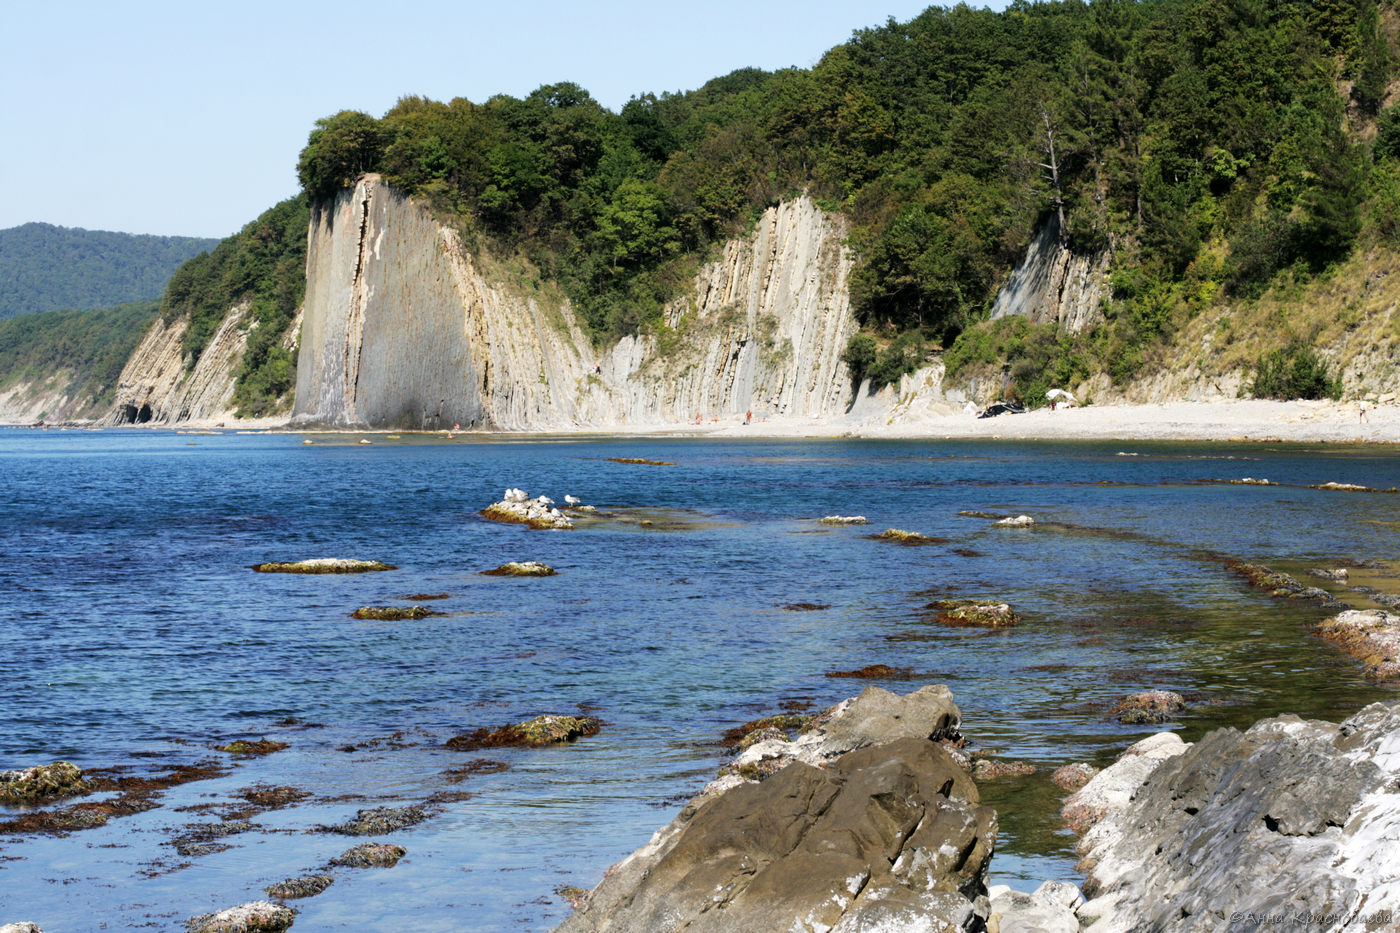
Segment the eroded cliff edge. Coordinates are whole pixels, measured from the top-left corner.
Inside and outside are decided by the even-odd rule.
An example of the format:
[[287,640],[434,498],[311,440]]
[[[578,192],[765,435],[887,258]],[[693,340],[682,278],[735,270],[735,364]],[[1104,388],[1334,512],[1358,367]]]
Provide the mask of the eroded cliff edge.
[[568,303],[488,274],[455,232],[371,174],[313,213],[308,248],[308,276],[293,422],[301,425],[528,430],[671,424],[746,413],[821,418],[843,413],[850,405],[852,386],[841,354],[857,328],[846,287],[852,264],[841,218],[823,213],[805,197],[766,210],[749,236],[728,242],[721,257],[700,267],[691,292],[665,308],[663,334],[626,337],[610,348],[594,349]]

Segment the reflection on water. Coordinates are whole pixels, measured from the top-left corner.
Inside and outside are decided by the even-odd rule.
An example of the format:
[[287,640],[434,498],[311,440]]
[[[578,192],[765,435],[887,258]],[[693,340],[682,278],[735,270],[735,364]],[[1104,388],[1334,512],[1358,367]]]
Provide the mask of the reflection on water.
[[[429,803],[431,819],[389,836],[410,852],[394,870],[341,870],[328,892],[300,903],[299,928],[380,929],[411,912],[415,930],[485,929],[550,928],[567,910],[555,887],[594,884],[609,864],[647,840],[719,766],[723,730],[793,701],[828,705],[863,686],[824,675],[880,663],[952,686],[974,744],[1042,769],[1033,777],[986,783],[983,796],[1001,812],[997,881],[1074,878],[1073,839],[1060,828],[1050,770],[1075,759],[1103,764],[1152,727],[1118,725],[1104,715],[1116,698],[1151,687],[1180,691],[1192,704],[1177,725],[1186,739],[1281,712],[1338,719],[1390,691],[1366,683],[1353,663],[1308,633],[1322,611],[1253,590],[1221,563],[1228,556],[1278,567],[1351,600],[1367,597],[1303,575],[1311,568],[1352,567],[1351,583],[1393,593],[1400,496],[1307,489],[1325,481],[1392,487],[1397,458],[1387,450],[1229,445],[750,441],[376,436],[373,443],[282,435],[179,437],[151,432],[51,433],[0,430],[0,457],[8,498],[0,550],[0,590],[9,613],[0,633],[0,769],[68,757],[87,767],[129,765],[150,771],[208,759],[235,765],[228,776],[169,788],[157,808],[63,837],[0,836],[5,916],[64,930],[90,925],[175,927],[185,916],[262,897],[261,887],[317,868],[359,840],[310,831],[373,806]],[[599,736],[562,748],[455,753],[442,742],[464,731],[582,707],[607,723]],[[486,523],[475,514],[510,485],[557,499],[572,493],[603,513],[569,533]],[[230,849],[184,858],[171,843],[191,823],[209,823],[245,804],[238,792],[258,784],[304,789],[311,799],[250,815],[252,830],[218,840]],[[939,626],[923,608],[933,598],[1004,599],[1023,617],[1017,628],[997,631]],[[320,556],[384,559],[399,571],[343,577],[252,574],[249,564]],[[444,615],[404,623],[350,620],[355,607],[402,603],[406,594],[430,594]],[[236,761],[212,747],[240,737],[288,742],[286,751]],[[505,560],[543,560],[559,575],[529,580],[481,576]],[[889,527],[947,540],[915,548],[868,539]],[[1004,528],[959,511],[1034,515],[1033,528]],[[867,515],[867,527],[813,526],[828,514]],[[611,461],[608,457],[674,461],[663,469]],[[1202,482],[1267,476],[1272,486]]]

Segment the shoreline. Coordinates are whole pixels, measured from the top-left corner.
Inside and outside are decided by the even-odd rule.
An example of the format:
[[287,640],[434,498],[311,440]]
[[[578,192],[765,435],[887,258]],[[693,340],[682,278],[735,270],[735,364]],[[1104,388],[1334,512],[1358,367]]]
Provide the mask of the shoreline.
[[[581,436],[696,437],[774,439],[983,439],[1041,441],[1168,441],[1400,445],[1400,405],[1382,405],[1369,408],[1362,423],[1356,404],[1322,401],[1217,400],[1101,405],[1052,411],[1047,408],[983,419],[947,404],[918,413],[901,413],[883,419],[851,414],[822,419],[775,416],[745,424],[740,414],[706,422],[592,425],[534,430],[437,430],[341,427],[291,427],[285,419],[265,418],[239,422],[228,419],[184,422],[177,425],[123,425],[178,432],[283,433],[314,435],[382,435],[395,434],[513,438]],[[91,423],[71,422],[43,425],[47,428],[107,430]],[[37,427],[32,423],[0,423],[7,427]]]

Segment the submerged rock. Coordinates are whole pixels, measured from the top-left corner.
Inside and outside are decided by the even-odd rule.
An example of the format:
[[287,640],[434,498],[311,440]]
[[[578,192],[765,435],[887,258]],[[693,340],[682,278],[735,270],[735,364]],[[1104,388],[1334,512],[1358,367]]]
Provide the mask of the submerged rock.
[[186,923],[187,933],[278,933],[292,926],[296,913],[295,909],[265,901],[255,901],[214,913],[200,915],[190,918]]
[[1051,776],[1052,783],[1065,790],[1072,793],[1081,789],[1100,772],[1100,769],[1086,763],[1071,763],[1063,766],[1055,770]]
[[1028,776],[1037,772],[1036,767],[1022,761],[1003,761],[987,758],[976,758],[971,763],[971,775],[978,781]]
[[1185,710],[1186,704],[1184,698],[1178,693],[1162,690],[1150,690],[1119,699],[1109,711],[1109,716],[1124,724],[1156,724],[1166,722],[1175,718],[1175,714]]
[[1289,574],[1272,570],[1266,566],[1239,561],[1230,560],[1226,562],[1228,567],[1254,586],[1267,591],[1274,597],[1315,602],[1327,608],[1338,609],[1347,609],[1348,605],[1319,587],[1306,587]]
[[798,761],[759,784],[744,784],[719,795],[695,799],[647,845],[611,869],[557,933],[653,933],[658,930],[755,931],[828,930],[837,933],[884,930],[930,931],[983,929],[987,916],[986,875],[997,826],[994,811],[980,805],[975,785],[942,748],[926,738],[904,738],[847,753],[821,769]]
[[837,525],[863,525],[870,524],[869,520],[864,516],[859,515],[853,516],[830,515],[822,517],[818,520],[820,524]]
[[843,671],[834,671],[826,672],[825,676],[829,678],[891,679],[903,679],[911,676],[910,670],[906,668],[897,668],[882,664],[871,664],[858,669]]
[[418,605],[407,607],[385,607],[367,606],[361,607],[351,613],[349,617],[361,620],[384,621],[394,621],[417,620],[433,616],[444,615],[444,613]]
[[405,848],[397,845],[380,843],[363,843],[344,851],[338,856],[330,861],[330,865],[335,866],[359,868],[392,867],[407,854]]
[[601,729],[602,721],[590,716],[542,715],[521,723],[499,727],[495,729],[483,728],[448,739],[446,746],[456,750],[474,750],[483,748],[517,746],[541,746],[572,741],[578,738],[596,735]]
[[1133,788],[1131,801],[1105,817],[1079,842],[1088,872],[1084,891],[1092,899],[1079,910],[1081,925],[1098,933],[1157,930],[1203,933],[1228,929],[1303,931],[1371,931],[1393,929],[1400,916],[1400,778],[1400,702],[1371,705],[1339,725],[1284,716],[1261,721],[1242,733],[1230,727],[1212,732],[1184,752],[1163,763]]
[[646,465],[667,466],[676,465],[675,462],[656,460],[643,458],[610,457],[605,459],[610,462],[639,465]]
[[84,793],[89,789],[80,768],[68,761],[57,761],[47,765],[37,765],[22,769],[0,771],[0,802],[13,803],[31,803],[59,797]]
[[239,739],[223,745],[215,746],[216,750],[225,752],[244,757],[267,755],[290,747],[288,743],[271,740],[265,738],[258,740]]
[[317,558],[291,562],[268,562],[254,565],[250,568],[261,573],[328,574],[348,574],[394,570],[398,568],[379,561],[336,558]]
[[483,575],[522,577],[540,577],[556,575],[555,569],[549,565],[536,561],[515,562],[511,561],[503,564],[492,570],[482,571]]
[[1318,636],[1339,645],[1343,650],[1363,663],[1368,677],[1378,680],[1389,680],[1400,677],[1400,615],[1382,610],[1348,610],[1320,623],[1315,631]]
[[787,611],[818,611],[831,608],[829,604],[803,602],[785,604],[781,608]]
[[264,889],[269,896],[282,900],[303,898],[315,896],[326,890],[335,881],[330,874],[313,874],[310,875],[287,879],[269,886]]
[[428,819],[430,813],[418,807],[408,806],[398,808],[382,807],[358,810],[353,819],[341,824],[325,827],[325,831],[348,835],[364,836],[385,834],[413,826]]
[[480,514],[488,520],[505,523],[522,524],[535,529],[570,529],[574,527],[572,521],[559,510],[553,507],[553,500],[543,496],[531,498],[521,489],[507,489],[502,500],[483,509]]

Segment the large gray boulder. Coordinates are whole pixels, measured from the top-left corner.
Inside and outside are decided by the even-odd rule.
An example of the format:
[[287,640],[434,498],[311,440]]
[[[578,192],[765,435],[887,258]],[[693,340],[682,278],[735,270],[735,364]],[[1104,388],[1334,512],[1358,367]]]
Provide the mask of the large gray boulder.
[[1340,725],[1283,716],[1261,721],[1243,733],[1227,728],[1211,733],[1180,754],[1161,762],[1145,779],[1125,806],[1104,816],[1079,843],[1089,872],[1084,891],[1093,899],[1078,910],[1081,924],[1097,933],[1267,930],[1271,933],[1388,930],[1400,927],[1400,702],[1371,705]]
[[792,931],[849,933],[882,931],[950,931],[983,929],[989,910],[986,894],[987,868],[996,834],[995,811],[978,805],[977,787],[947,752],[923,734],[854,750],[821,767],[795,760],[760,783],[747,783],[697,798],[645,846],[613,868],[557,933],[625,933]]

